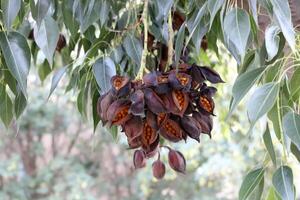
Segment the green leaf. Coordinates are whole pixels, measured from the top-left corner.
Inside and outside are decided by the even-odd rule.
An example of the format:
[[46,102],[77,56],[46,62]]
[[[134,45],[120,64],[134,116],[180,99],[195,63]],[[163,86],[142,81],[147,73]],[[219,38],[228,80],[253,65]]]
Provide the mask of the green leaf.
[[280,196],[276,193],[276,191],[274,187],[271,187],[269,190],[268,194],[265,200],[281,200]]
[[247,198],[256,187],[261,181],[264,177],[264,170],[263,168],[259,168],[259,169],[254,170],[248,173],[244,179],[242,183],[241,187],[239,191],[239,200],[246,200]]
[[233,102],[231,105],[230,110],[228,116],[229,117],[243,98],[248,92],[258,79],[260,79],[260,78],[263,73],[265,69],[266,68],[260,67],[262,68],[259,68],[246,72],[238,77],[235,82],[232,89],[233,97]]
[[273,25],[268,27],[267,28],[265,32],[265,42],[266,48],[268,55],[268,61],[272,60],[277,54],[278,52],[280,40],[279,34],[280,30],[278,26]]
[[236,48],[238,54],[243,58],[245,54],[250,33],[251,28],[250,27],[250,20],[248,15],[247,12],[242,9],[238,8],[233,9],[227,13],[224,19],[224,31],[225,35],[224,36],[226,41],[229,41],[233,43]]
[[109,128],[109,130],[112,136],[115,141],[118,139],[118,127],[116,126],[111,126],[113,127]]
[[100,120],[100,118],[97,111],[97,105],[98,99],[100,96],[98,91],[96,89],[93,95],[92,104],[93,119],[94,131],[94,133]]
[[5,87],[6,86],[0,85],[0,117],[5,126],[8,128],[8,127],[10,124],[13,117],[13,107],[12,102],[10,98],[6,92]]
[[251,193],[248,198],[250,200],[260,200],[262,199],[262,195],[264,188],[264,177],[259,183],[257,187],[255,187],[255,188]]
[[26,107],[27,103],[27,101],[23,93],[21,92],[20,92],[16,95],[15,99],[15,103],[14,105],[15,115],[17,119],[18,119],[21,114],[22,114]]
[[38,47],[40,48],[47,59],[51,67],[53,63],[53,57],[57,44],[59,37],[59,29],[57,24],[55,20],[51,17],[47,16],[41,23],[40,27],[36,26],[34,29],[34,35],[35,41]]
[[101,3],[101,8],[99,13],[100,17],[100,23],[102,27],[106,22],[109,16],[110,6],[108,1],[106,0],[102,0]]
[[273,175],[272,182],[276,190],[283,200],[294,200],[295,198],[294,199],[295,194],[293,182],[293,174],[291,169],[287,166],[280,166]]
[[21,6],[21,0],[2,0],[1,2],[2,16],[3,22],[6,28],[9,29],[11,26],[14,20],[18,14],[19,11]]
[[300,161],[300,151],[294,143],[291,143],[290,151],[291,149],[291,151],[294,155],[298,161],[299,163]]
[[185,34],[185,24],[182,24],[182,25],[179,30],[177,34],[175,45],[175,66],[177,67],[178,64],[180,59],[180,56],[182,52],[184,42]]
[[273,0],[269,2],[271,2],[273,6],[273,12],[276,19],[289,45],[292,49],[293,50],[295,50],[295,33],[293,27],[291,16],[291,12],[288,1],[284,0]]
[[[299,100],[300,96],[300,67],[297,67],[294,72],[292,77],[289,81],[289,85],[291,94],[290,99],[291,97],[293,101],[296,102]],[[298,60],[298,63],[295,63],[299,65],[300,64]]]
[[20,33],[14,32],[10,32],[7,36],[5,32],[1,31],[0,34],[0,46],[2,51],[2,55],[4,56],[6,64],[9,70],[14,77],[17,81],[21,90],[26,97],[27,77],[29,72],[30,64],[30,56],[31,56],[29,47],[28,46],[26,39]]
[[42,63],[44,64],[39,65],[38,68],[38,74],[41,81],[43,82],[51,72],[52,70],[48,62],[46,60]]
[[281,130],[280,125],[282,122],[282,120],[280,116],[279,118],[280,114],[278,108],[277,110],[277,105],[279,102],[277,101],[272,108],[268,113],[267,115],[268,117],[272,122],[274,131],[276,136],[278,140],[281,140]]
[[173,0],[154,0],[153,2],[156,8],[156,21],[161,21],[167,17],[170,9],[171,9],[171,8],[173,4]]
[[79,26],[78,22],[77,22],[73,16],[72,9],[73,1],[62,1],[62,12],[64,23],[67,28],[70,32],[73,38],[76,34],[78,32]]
[[93,73],[97,83],[101,90],[101,92],[102,94],[108,91],[111,87],[110,81],[112,76],[116,75],[116,70],[115,65],[113,61],[110,57],[104,57],[106,58],[101,58],[97,60],[93,66]]
[[139,40],[133,36],[128,35],[124,40],[123,47],[124,47],[126,52],[128,55],[134,62],[137,66],[141,66],[140,65],[142,54],[143,48],[140,40]]
[[256,121],[269,111],[273,106],[274,105],[277,98],[280,86],[279,83],[271,82],[266,84],[265,84],[254,91],[254,93],[247,103],[247,106],[248,116],[252,126],[254,125]]
[[249,0],[249,4],[252,15],[256,24],[258,24],[258,20],[257,9],[257,0]]
[[210,13],[210,29],[211,29],[214,19],[217,13],[220,9],[224,3],[224,0],[209,0],[207,4],[207,7]]
[[34,0],[30,0],[30,4],[32,16],[35,20],[36,21],[38,26],[40,26],[42,21],[45,17],[47,14],[48,10],[50,6],[51,1],[49,0],[38,0],[36,4]]
[[81,1],[76,0],[78,1],[74,1],[73,6],[73,16],[74,14],[77,21],[78,21],[80,25],[80,29],[81,33],[84,33],[89,26],[90,26],[100,18],[99,12],[101,9],[101,4],[102,2],[98,0],[85,1],[79,0]]
[[266,129],[263,135],[263,140],[267,150],[269,154],[274,165],[276,166],[276,155],[274,149],[272,138],[270,132],[268,124],[266,128]]
[[68,65],[66,66],[65,66],[59,69],[54,73],[51,84],[50,92],[48,98],[50,97],[53,92],[56,88],[59,82],[65,73],[67,69]]
[[299,150],[300,148],[300,115],[296,113],[292,112],[288,112],[283,118],[283,130],[284,134],[288,136],[291,140],[297,147]]

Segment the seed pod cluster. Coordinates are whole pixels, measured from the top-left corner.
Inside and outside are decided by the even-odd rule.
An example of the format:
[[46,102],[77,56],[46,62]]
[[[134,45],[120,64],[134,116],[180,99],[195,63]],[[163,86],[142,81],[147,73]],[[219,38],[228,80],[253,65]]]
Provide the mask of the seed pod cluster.
[[[213,126],[212,117],[214,114],[214,104],[213,97],[217,90],[216,88],[206,84],[206,81],[214,84],[223,82],[218,73],[208,67],[194,65],[183,64],[174,69],[164,72],[155,71],[145,74],[142,80],[132,80],[128,77],[115,75],[111,80],[111,89],[100,97],[98,101],[97,108],[98,113],[103,123],[109,126],[116,125],[121,126],[127,138],[128,144],[131,149],[139,148],[134,155],[134,164],[136,168],[144,167],[146,158],[153,157],[159,151],[160,145],[160,139],[163,138],[171,142],[177,142],[185,140],[189,137],[200,142],[200,134],[208,134],[211,138],[211,133]],[[173,150],[169,150],[169,161],[170,167],[176,171],[184,173],[185,169],[185,160],[183,156],[180,152]],[[153,166],[153,172],[155,177],[160,178],[164,176],[165,167],[158,160]]]

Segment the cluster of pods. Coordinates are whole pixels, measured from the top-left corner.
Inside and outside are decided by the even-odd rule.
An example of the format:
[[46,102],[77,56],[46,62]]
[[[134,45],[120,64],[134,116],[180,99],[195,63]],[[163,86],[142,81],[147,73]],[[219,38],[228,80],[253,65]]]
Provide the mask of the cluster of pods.
[[[110,126],[114,125],[121,126],[127,138],[128,144],[131,149],[137,149],[134,154],[133,162],[136,168],[144,167],[146,163],[146,159],[154,156],[158,153],[158,159],[152,164],[153,174],[158,180],[165,175],[165,165],[160,159],[159,151],[161,147],[162,138],[172,142],[177,142],[185,140],[189,137],[200,142],[200,134],[208,134],[211,138],[211,131],[213,127],[212,117],[214,114],[214,104],[213,97],[217,90],[215,87],[209,86],[205,83],[207,81],[213,84],[223,82],[218,73],[208,67],[194,65],[182,64],[176,68],[165,72],[156,71],[145,74],[141,80],[132,80],[128,77],[115,75],[111,80],[111,89],[100,97],[98,101],[97,108],[98,113],[104,125]],[[169,150],[168,159],[170,167],[174,170],[178,172],[184,173],[186,168],[185,159],[181,153],[166,146],[165,147]]]

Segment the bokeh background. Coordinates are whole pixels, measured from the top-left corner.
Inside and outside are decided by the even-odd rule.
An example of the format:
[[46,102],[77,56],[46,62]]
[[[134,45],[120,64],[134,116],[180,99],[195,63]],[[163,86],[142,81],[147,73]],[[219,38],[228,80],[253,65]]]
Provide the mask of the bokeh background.
[[[251,134],[247,134],[250,125],[247,118],[244,102],[240,105],[232,117],[226,120],[231,97],[231,88],[236,77],[236,63],[222,47],[218,57],[208,52],[202,52],[198,55],[192,55],[194,62],[203,65],[211,66],[221,74],[226,83],[218,85],[218,92],[215,98],[217,115],[214,119],[214,127],[211,140],[207,135],[202,135],[200,144],[190,140],[172,146],[183,153],[187,161],[187,171],[186,175],[175,174],[168,166],[165,178],[159,182],[152,177],[151,167],[153,160],[148,160],[146,169],[134,170],[132,159],[133,151],[127,150],[126,140],[122,132],[116,135],[100,125],[94,133],[92,122],[91,108],[87,119],[81,117],[78,111],[75,97],[76,91],[65,92],[69,77],[64,78],[52,96],[48,99],[51,77],[49,77],[42,83],[37,76],[38,72],[32,69],[29,78],[29,105],[22,117],[8,129],[0,124],[0,199],[47,199],[51,200],[70,199],[105,200],[158,200],[163,199],[181,200],[185,199],[194,200],[232,200],[237,199],[239,188],[244,177],[249,170],[260,167],[259,163],[264,163],[271,171],[276,169],[272,165],[269,158],[265,153],[262,135],[265,129],[265,119],[260,120]],[[290,162],[293,168],[295,185],[300,185],[300,167],[293,155],[290,155]],[[266,174],[265,181],[264,198],[269,194],[271,174]],[[167,164],[167,152],[162,149],[162,158]],[[275,150],[280,152],[279,148]]]

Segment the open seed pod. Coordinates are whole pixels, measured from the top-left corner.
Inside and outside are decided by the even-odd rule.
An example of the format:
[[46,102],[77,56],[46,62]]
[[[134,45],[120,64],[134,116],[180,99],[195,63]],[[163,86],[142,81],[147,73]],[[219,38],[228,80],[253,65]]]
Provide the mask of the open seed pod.
[[[110,90],[98,98],[97,111],[103,123],[109,126],[114,125],[121,126],[122,130],[125,134],[130,149],[136,149],[133,160],[135,168],[143,168],[146,164],[146,159],[153,157],[157,155],[160,157],[152,164],[153,176],[160,180],[164,176],[165,172],[165,165],[160,159],[161,141],[165,140],[169,143],[185,141],[189,138],[194,139],[199,142],[201,134],[207,134],[211,137],[213,125],[212,116],[214,116],[214,110],[215,106],[213,97],[218,90],[214,87],[206,84],[206,81],[213,83],[219,83],[223,82],[220,76],[213,70],[207,67],[202,67],[195,65],[181,64],[176,72],[175,68],[165,72],[156,71],[145,74],[141,80],[131,80],[129,77],[116,75],[112,77],[111,82],[112,86]],[[183,154],[168,147],[169,150],[168,159],[170,167],[177,172],[185,173],[186,169],[186,163]]]

